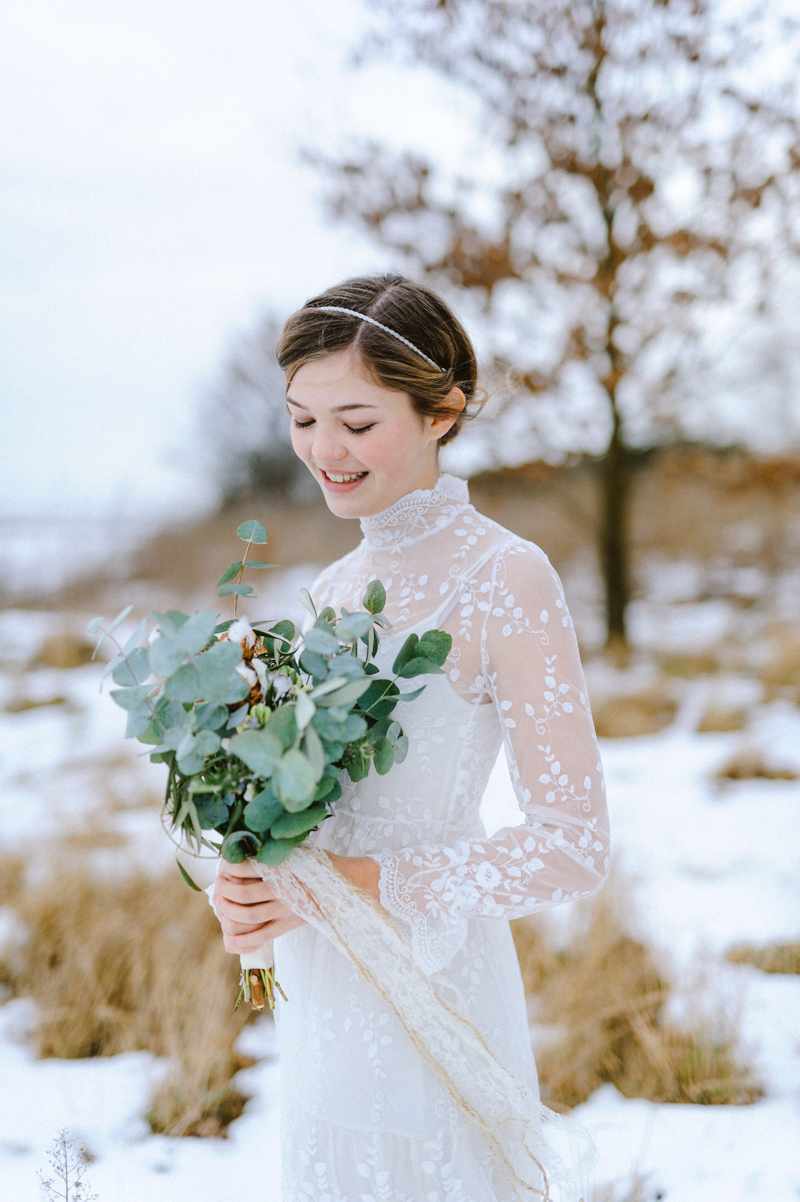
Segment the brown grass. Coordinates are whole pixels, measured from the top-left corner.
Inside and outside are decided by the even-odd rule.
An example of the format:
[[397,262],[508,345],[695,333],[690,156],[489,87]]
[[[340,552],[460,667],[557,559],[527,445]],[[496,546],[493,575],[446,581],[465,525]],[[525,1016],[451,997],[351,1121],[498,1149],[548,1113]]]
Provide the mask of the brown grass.
[[793,768],[768,763],[759,751],[754,749],[740,752],[718,770],[714,775],[714,779],[722,784],[755,779],[792,781],[797,779],[797,773]]
[[231,1047],[248,1015],[232,1012],[237,991],[238,963],[223,950],[218,925],[204,898],[190,891],[175,871],[154,880],[139,874],[120,879],[100,878],[90,870],[90,858],[76,856],[70,864],[38,865],[38,883],[26,884],[24,866],[19,859],[2,865],[0,903],[13,906],[31,936],[20,964],[0,964],[0,976],[15,994],[32,997],[38,1005],[37,1044],[41,1057],[79,1058],[146,1049],[171,1061],[170,1071],[155,1095],[148,1117],[153,1131],[176,1135],[222,1135],[228,1123],[241,1113],[245,1100],[230,1084],[232,1076],[243,1064]]
[[800,941],[792,943],[757,946],[749,944],[736,945],[727,952],[726,958],[730,963],[749,964],[767,973],[778,974],[800,975]]
[[699,1018],[694,1030],[680,1028],[666,1019],[664,1011],[671,989],[646,946],[625,932],[616,913],[619,902],[610,890],[584,910],[584,923],[566,948],[556,949],[542,921],[529,918],[512,924],[527,994],[532,995],[533,1017],[538,1024],[554,1024],[555,1039],[536,1052],[543,1100],[554,1109],[567,1110],[585,1101],[602,1083],[611,1082],[626,1096],[647,1098],[653,1101],[711,1104],[744,1104],[753,1102],[761,1093],[748,1069],[739,1064],[734,1024],[718,1010],[713,1019]]

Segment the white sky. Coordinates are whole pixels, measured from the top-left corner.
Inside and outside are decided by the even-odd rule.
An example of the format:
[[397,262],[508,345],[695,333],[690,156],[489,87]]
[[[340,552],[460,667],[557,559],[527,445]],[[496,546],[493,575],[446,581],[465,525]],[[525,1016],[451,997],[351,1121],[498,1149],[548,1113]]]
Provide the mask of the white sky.
[[14,6],[7,2],[0,17],[0,357],[0,514],[131,513],[194,505],[202,499],[202,484],[180,470],[181,454],[196,394],[219,360],[230,336],[269,305],[286,312],[341,277],[386,266],[375,247],[322,217],[319,177],[296,161],[301,143],[335,149],[351,134],[365,134],[431,151],[454,162],[471,141],[462,106],[443,84],[417,72],[377,65],[353,74],[346,61],[368,19],[358,0],[75,0],[29,0]]

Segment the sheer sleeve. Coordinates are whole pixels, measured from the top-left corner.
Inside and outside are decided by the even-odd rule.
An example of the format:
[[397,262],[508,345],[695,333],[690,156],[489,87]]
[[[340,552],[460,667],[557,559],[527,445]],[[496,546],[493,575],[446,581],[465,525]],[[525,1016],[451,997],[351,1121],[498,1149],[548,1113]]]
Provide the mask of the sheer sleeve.
[[[416,957],[430,972],[446,966],[464,940],[467,916],[512,919],[558,903],[591,895],[603,885],[608,869],[609,834],[602,770],[575,636],[559,578],[541,550],[519,540],[499,550],[461,599],[464,628],[470,626],[475,669],[472,690],[477,698],[489,695],[503,727],[506,755],[518,803],[525,816],[524,825],[503,829],[492,838],[463,840],[448,846],[426,844],[379,856],[381,899],[386,910],[409,925]],[[458,664],[462,671],[468,656],[462,654]]]

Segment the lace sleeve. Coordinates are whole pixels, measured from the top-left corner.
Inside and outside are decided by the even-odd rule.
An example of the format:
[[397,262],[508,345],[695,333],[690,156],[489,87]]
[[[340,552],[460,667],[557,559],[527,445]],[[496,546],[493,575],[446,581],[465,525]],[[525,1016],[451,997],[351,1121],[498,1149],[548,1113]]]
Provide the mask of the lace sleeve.
[[510,775],[526,822],[485,839],[463,840],[450,847],[425,844],[380,856],[382,901],[386,910],[410,924],[415,954],[430,972],[445,966],[464,941],[466,915],[513,919],[557,903],[590,895],[600,888],[607,874],[609,837],[603,778],[575,635],[559,578],[541,550],[519,540],[498,552],[483,578],[472,583],[472,604],[484,616],[479,639],[480,667],[473,684],[476,693],[490,696],[502,723]]

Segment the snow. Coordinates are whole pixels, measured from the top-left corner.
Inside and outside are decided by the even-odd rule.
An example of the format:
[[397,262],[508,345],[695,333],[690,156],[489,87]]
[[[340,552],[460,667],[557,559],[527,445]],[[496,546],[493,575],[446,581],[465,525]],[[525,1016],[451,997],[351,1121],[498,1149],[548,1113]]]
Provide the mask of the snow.
[[[613,1187],[619,1200],[638,1178],[644,1199],[686,1202],[797,1202],[800,1185],[800,977],[772,975],[724,960],[731,943],[796,940],[800,929],[800,781],[756,780],[720,784],[714,777],[720,766],[745,749],[800,770],[800,711],[786,700],[766,702],[752,675],[731,673],[681,683],[680,706],[675,723],[659,735],[603,741],[617,875],[629,893],[636,931],[646,936],[674,980],[690,989],[700,978],[709,997],[739,1014],[743,1045],[764,1087],[764,1098],[750,1107],[662,1105],[627,1098],[605,1085],[575,1112],[599,1148],[592,1188]],[[59,1127],[65,1127],[94,1157],[87,1176],[100,1201],[228,1202],[250,1193],[262,1202],[279,1200],[279,1070],[271,1021],[263,1018],[240,1035],[240,1050],[258,1062],[238,1075],[236,1084],[251,1099],[225,1139],[171,1139],[151,1134],[143,1115],[165,1065],[146,1052],[85,1061],[36,1060],[30,1042],[35,1013],[25,998],[0,1005],[0,1195],[19,1202],[41,1199],[36,1174]],[[52,617],[19,611],[0,618],[0,633],[13,651],[0,675],[0,705],[20,696],[64,702],[0,715],[0,831],[5,848],[24,847],[34,830],[74,827],[88,821],[110,781],[121,805],[104,820],[129,838],[127,850],[102,853],[161,868],[173,853],[158,824],[156,806],[125,806],[138,795],[158,797],[161,772],[121,739],[123,717],[107,696],[98,694],[99,667],[91,665],[66,671],[28,667],[38,642],[52,632]],[[502,758],[492,776],[482,809],[490,830],[520,820]],[[696,725],[709,699],[750,709],[748,729],[726,734],[697,734]],[[661,626],[661,640],[686,652],[691,606],[679,603]],[[707,641],[726,629],[728,610],[711,601],[702,621],[692,626],[691,647],[699,624]],[[0,941],[12,954],[25,935],[12,912],[0,909]],[[621,688],[610,669],[589,673],[591,687]],[[630,670],[627,683],[646,686],[654,669],[642,663]],[[653,610],[641,623],[644,642],[657,634]],[[677,573],[670,586],[679,602],[690,587]]]

